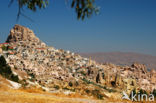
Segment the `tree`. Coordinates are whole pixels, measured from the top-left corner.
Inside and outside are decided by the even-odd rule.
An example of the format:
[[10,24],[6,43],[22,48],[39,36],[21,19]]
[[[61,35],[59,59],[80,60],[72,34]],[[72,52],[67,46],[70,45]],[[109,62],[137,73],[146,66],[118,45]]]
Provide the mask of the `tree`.
[[11,68],[7,63],[4,57],[2,56],[0,56],[0,75],[1,75],[6,78],[13,81],[18,82],[19,82],[19,79],[17,75],[14,75],[11,69]]
[[[91,16],[94,13],[98,14],[97,13],[99,12],[99,8],[95,5],[95,0],[72,0],[71,3],[71,8],[74,8],[77,15],[77,18],[80,19],[84,20],[87,16],[87,18]],[[25,6],[26,7],[30,10],[35,12],[38,9],[42,9],[47,7],[49,3],[49,1],[47,0],[16,0],[17,2],[18,2],[18,10],[17,19],[19,19],[20,15],[27,17],[23,14],[22,10]],[[15,0],[12,0],[10,0],[9,6],[11,6],[11,5]]]
[[156,89],[154,89],[152,93],[155,97],[156,95]]
[[131,92],[129,96],[131,98],[133,97],[131,96],[137,94],[135,87]]

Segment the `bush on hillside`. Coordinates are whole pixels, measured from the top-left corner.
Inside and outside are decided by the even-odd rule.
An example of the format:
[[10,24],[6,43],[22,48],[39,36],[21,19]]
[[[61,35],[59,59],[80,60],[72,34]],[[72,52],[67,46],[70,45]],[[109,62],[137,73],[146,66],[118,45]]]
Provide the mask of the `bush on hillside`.
[[7,51],[8,50],[7,46],[4,46],[3,44],[2,49],[3,51]]
[[17,82],[19,82],[19,79],[17,75],[14,75],[11,69],[11,68],[6,62],[5,58],[2,56],[0,56],[0,74],[4,77],[10,80]]
[[95,89],[96,90],[92,90],[92,92],[91,92],[93,96],[97,98],[98,99],[103,99],[104,96],[101,94],[99,90]]
[[155,97],[156,95],[156,89],[154,89],[152,93]]
[[134,96],[136,93],[137,95],[136,89],[133,89],[130,94],[129,97],[132,98],[132,92]]

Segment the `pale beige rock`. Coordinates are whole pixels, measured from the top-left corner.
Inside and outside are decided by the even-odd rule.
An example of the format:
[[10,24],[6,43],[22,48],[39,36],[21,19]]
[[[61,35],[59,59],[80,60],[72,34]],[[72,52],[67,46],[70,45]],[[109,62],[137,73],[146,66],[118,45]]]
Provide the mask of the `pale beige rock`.
[[14,29],[11,29],[10,33],[6,41],[7,42],[13,42],[24,41],[28,41],[26,40],[31,41],[38,41],[39,40],[35,35],[32,30],[29,29],[23,26],[19,25],[16,24],[13,28]]
[[[10,66],[14,67],[14,66],[18,67],[18,70],[24,71],[35,74],[35,82],[37,82],[50,90],[53,90],[55,85],[58,85],[64,87],[75,88],[69,86],[69,83],[71,83],[76,87],[77,87],[75,82],[78,81],[80,82],[79,86],[80,86],[85,83],[81,79],[85,79],[89,81],[94,84],[95,83],[99,85],[108,87],[109,88],[113,87],[114,89],[118,89],[121,91],[126,89],[128,93],[129,92],[135,88],[140,88],[150,90],[156,88],[156,72],[154,71],[148,72],[146,66],[142,64],[136,63],[134,63],[131,67],[129,66],[119,66],[114,64],[108,63],[104,64],[100,64],[90,59],[84,58],[77,54],[69,51],[67,51],[60,49],[56,49],[52,47],[47,46],[47,45],[36,37],[32,30],[29,29],[25,27],[19,25],[15,25],[15,26],[11,31],[7,40],[8,43],[9,41],[9,46],[14,47],[14,51],[13,49],[14,55],[12,56],[5,56],[7,61]],[[93,89],[98,87],[97,86],[84,84],[87,87],[91,86]],[[7,53],[3,53],[4,55]],[[27,79],[31,79],[33,78],[29,78]],[[101,89],[101,91],[105,91],[103,90]],[[81,90],[79,91],[83,91],[85,90]]]

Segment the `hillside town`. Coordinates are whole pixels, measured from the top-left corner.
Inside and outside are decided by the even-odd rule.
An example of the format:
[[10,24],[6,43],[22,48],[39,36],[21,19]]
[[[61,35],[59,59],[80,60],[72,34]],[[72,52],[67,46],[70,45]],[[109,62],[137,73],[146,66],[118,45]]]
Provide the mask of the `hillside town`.
[[149,72],[144,64],[135,63],[130,66],[121,66],[109,63],[105,63],[101,64],[97,62],[87,58],[82,57],[78,54],[60,49],[56,49],[53,47],[48,46],[38,38],[35,35],[32,30],[23,26],[19,25],[15,25],[11,30],[9,35],[5,43],[0,43],[0,54],[4,56],[7,62],[15,74],[19,76],[20,80],[26,80],[27,84],[26,86],[34,85],[36,84],[42,86],[45,90],[49,91],[53,91],[60,88],[60,91],[65,89],[70,90],[76,92],[85,92],[80,89],[89,89],[102,88],[101,91],[106,94],[112,92],[122,92],[123,90],[129,93],[134,89],[138,90],[142,89],[150,92],[156,89],[156,71],[153,69]]

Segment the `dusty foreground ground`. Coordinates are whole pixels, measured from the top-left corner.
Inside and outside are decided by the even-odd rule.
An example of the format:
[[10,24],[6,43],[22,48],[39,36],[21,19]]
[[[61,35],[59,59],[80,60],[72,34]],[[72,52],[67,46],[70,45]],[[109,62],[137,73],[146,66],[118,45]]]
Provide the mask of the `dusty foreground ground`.
[[24,91],[22,90],[9,90],[3,91],[5,90],[0,90],[0,103],[117,103],[115,102],[120,103],[129,103],[125,101],[121,102],[119,102],[112,100],[111,101],[105,100],[99,100],[88,98],[86,96],[86,98],[79,96],[78,95],[74,97],[75,96],[72,96],[68,95],[68,96],[57,94],[46,93],[38,92],[34,92],[33,90],[33,94],[31,90]]
[[76,97],[73,98],[69,97],[61,96],[52,94],[44,93],[32,93],[20,91],[0,91],[0,103],[105,103],[105,101],[94,100],[86,98]]
[[[38,88],[33,88],[25,89],[27,88],[14,89],[10,88],[11,86],[5,79],[0,77],[0,103],[131,103],[126,101],[115,100],[111,98],[107,98],[103,100],[98,100],[93,97],[83,95],[77,94],[79,93],[73,94],[67,94],[60,92],[62,93],[56,92],[58,93],[52,93],[44,92],[42,89]],[[112,96],[115,97],[116,97],[116,95]],[[117,102],[118,101],[120,102]]]
[[[41,89],[33,88],[25,89],[21,88],[17,90],[16,89],[12,89],[10,88],[11,86],[5,79],[0,76],[0,103],[116,103],[117,101],[109,98],[110,99],[100,100],[94,99],[93,97],[83,96],[79,94],[70,94],[66,95],[63,93],[51,93],[45,92]],[[123,102],[117,102],[120,103],[128,103],[125,101]],[[119,101],[121,100],[117,100]]]

